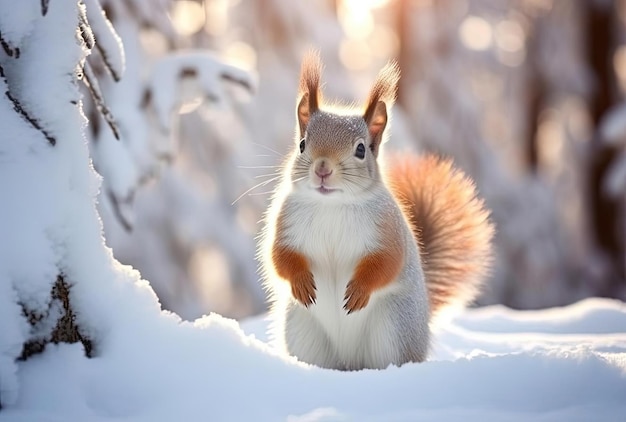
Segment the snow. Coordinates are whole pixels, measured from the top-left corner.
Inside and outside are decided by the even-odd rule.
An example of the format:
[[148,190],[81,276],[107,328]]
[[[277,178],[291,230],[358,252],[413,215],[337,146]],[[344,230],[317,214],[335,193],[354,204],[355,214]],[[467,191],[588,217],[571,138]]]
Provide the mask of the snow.
[[27,34],[31,31],[38,16],[41,16],[41,6],[36,2],[26,2],[20,7],[14,7],[14,0],[0,0],[0,9],[4,12],[0,14],[0,28],[2,28],[1,38],[7,45],[12,53],[8,55],[15,57],[16,54],[15,49]]
[[222,88],[222,79],[233,81],[250,88],[254,84],[249,74],[241,69],[222,63],[211,53],[204,51],[184,51],[174,54],[170,54],[155,64],[150,86],[153,92],[154,106],[161,125],[164,129],[169,130],[172,113],[180,100],[177,86],[185,75],[185,72],[191,72],[197,79],[198,85],[202,93],[214,103],[222,103],[226,97]]
[[[433,354],[429,362],[375,371],[342,372],[311,367],[279,353],[259,339],[265,339],[266,319],[259,317],[240,324],[215,314],[190,322],[183,322],[173,314],[146,309],[124,310],[128,317],[107,338],[100,357],[86,359],[79,345],[50,346],[45,353],[19,364],[20,393],[17,402],[0,411],[0,421],[124,420],[129,421],[213,420],[298,421],[381,421],[524,420],[557,421],[618,420],[626,414],[626,305],[615,300],[589,299],[569,307],[537,311],[515,311],[498,306],[465,311],[436,329]],[[134,318],[141,313],[151,314],[156,318]]]
[[[97,221],[92,198],[97,190],[97,175],[90,171],[87,151],[82,132],[85,122],[78,104],[79,92],[71,76],[85,52],[75,41],[78,16],[77,5],[70,2],[61,2],[49,9],[46,17],[36,15],[37,21],[29,34],[21,34],[20,57],[5,57],[1,63],[6,77],[2,79],[3,91],[10,92],[12,97],[33,120],[31,121],[14,111],[15,106],[3,95],[0,101],[0,113],[3,129],[0,134],[0,195],[2,199],[2,216],[0,223],[0,317],[2,325],[0,332],[0,392],[2,403],[11,404],[17,397],[16,368],[14,361],[22,351],[21,345],[27,340],[48,336],[54,324],[48,321],[56,316],[56,307],[50,303],[50,290],[58,275],[72,266],[69,249],[66,240],[74,237],[73,230],[94,229],[97,241],[102,242],[98,224],[81,225],[85,211],[91,211],[93,221]],[[42,319],[30,331],[23,315]],[[75,48],[55,50],[53,45],[71,45]],[[55,139],[54,147],[50,139]]]
[[[87,7],[97,38],[112,28],[103,20],[96,0],[83,3],[65,1],[16,3],[0,0],[0,30],[14,55],[0,55],[5,77],[0,78],[0,91],[10,93],[41,128],[15,111],[15,104],[5,95],[0,95],[0,348],[0,421],[151,421],[194,420],[312,421],[527,420],[552,421],[621,420],[626,414],[626,305],[616,300],[590,299],[565,308],[522,312],[500,307],[471,309],[435,327],[431,360],[378,371],[341,372],[311,367],[285,355],[267,343],[265,318],[261,317],[241,323],[212,314],[190,322],[164,310],[150,284],[135,270],[116,261],[106,245],[96,204],[100,189],[126,201],[146,174],[153,172],[155,150],[144,141],[152,128],[138,109],[144,86],[139,77],[140,48],[137,38],[138,27],[121,18],[118,29],[127,47],[126,74],[119,84],[100,80],[120,125],[122,140],[116,141],[106,126],[91,153],[106,182],[93,169],[85,131],[86,125],[76,73],[89,51],[75,42],[81,7]],[[201,161],[210,156],[217,194],[211,201],[201,199],[182,171],[162,180],[182,198],[174,202],[166,195],[143,206],[159,205],[170,218],[166,228],[178,223],[190,244],[207,237],[231,238],[232,266],[242,268],[241,285],[253,279],[250,239],[236,226],[232,208],[221,207],[237,196],[232,174],[227,171],[250,143],[244,143],[233,115],[213,113],[213,150],[192,150]],[[50,295],[51,286],[61,274],[71,287],[69,299],[82,334],[93,341],[93,358],[87,359],[82,344],[48,344],[45,351],[24,361],[18,360],[25,342],[49,337],[62,308]],[[203,92],[222,97],[220,74],[241,82],[247,75],[211,59],[174,57],[167,67],[169,75],[187,59],[208,71],[197,75]],[[140,19],[162,29],[166,26],[166,0],[135,2]],[[291,79],[277,60],[275,74],[286,77],[262,88],[268,96],[293,97],[287,90],[276,89]],[[207,118],[186,119],[187,137],[202,138]],[[158,102],[162,122],[177,98],[165,96]],[[168,247],[162,238],[141,237],[144,249]],[[99,38],[113,54],[118,41],[113,31]],[[111,11],[122,12],[125,2],[110,0]],[[282,107],[265,108],[264,113],[292,113]],[[123,56],[118,55],[113,66],[121,73]],[[275,118],[267,123],[282,124],[290,119]],[[275,136],[270,129],[261,138]],[[45,16],[39,6],[48,4]]]

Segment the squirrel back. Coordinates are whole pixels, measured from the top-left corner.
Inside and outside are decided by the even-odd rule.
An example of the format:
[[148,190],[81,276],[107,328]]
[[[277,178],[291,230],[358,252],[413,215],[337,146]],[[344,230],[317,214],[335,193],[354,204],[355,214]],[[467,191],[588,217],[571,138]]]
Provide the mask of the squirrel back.
[[282,179],[267,212],[260,253],[263,272],[272,303],[272,337],[290,354],[305,362],[328,368],[345,369],[380,368],[425,360],[429,349],[429,321],[445,306],[456,302],[465,303],[475,297],[489,266],[493,229],[482,201],[477,198],[473,183],[448,161],[429,156],[419,157],[408,155],[388,161],[386,166],[380,165],[382,144],[387,135],[388,114],[396,94],[399,72],[397,65],[390,63],[378,75],[363,110],[337,110],[323,105],[320,89],[321,62],[316,54],[309,54],[302,63],[299,99],[296,109],[296,137],[293,150],[284,168]]

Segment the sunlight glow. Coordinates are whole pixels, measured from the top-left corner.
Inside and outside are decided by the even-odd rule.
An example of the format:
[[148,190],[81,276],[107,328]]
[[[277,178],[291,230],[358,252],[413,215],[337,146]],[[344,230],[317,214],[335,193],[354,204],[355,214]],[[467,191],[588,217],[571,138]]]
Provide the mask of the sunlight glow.
[[363,8],[359,8],[351,9],[345,6],[344,2],[338,11],[338,17],[343,28],[347,36],[354,39],[364,39],[368,37],[374,28],[374,19],[370,10]]
[[228,61],[245,69],[255,69],[257,65],[257,54],[253,47],[249,44],[241,41],[235,41],[227,46],[224,52],[224,56]]
[[372,54],[378,58],[385,59],[396,56],[399,48],[399,41],[398,36],[394,30],[390,26],[384,25],[377,25],[373,31],[369,42],[372,52]]
[[524,48],[525,38],[524,32],[520,24],[513,20],[503,20],[496,25],[495,30],[495,41],[498,47],[505,51],[516,52]]
[[374,56],[379,57],[391,57],[397,49],[398,45],[397,37],[390,28],[380,25],[375,22],[373,11],[388,5],[389,0],[343,0],[338,3],[337,15],[340,23],[346,35],[346,39],[342,41],[339,52],[342,63],[350,70],[363,70],[369,66]]
[[355,10],[366,9],[371,10],[383,7],[389,4],[389,0],[342,0],[341,2],[342,6],[347,8],[351,10]]
[[497,53],[498,60],[503,64],[507,66],[514,67],[521,65],[526,57],[526,50],[525,45],[526,39],[524,31],[521,25],[516,20],[504,20],[495,25],[494,37],[495,43],[498,48]]
[[228,0],[213,0],[205,2],[206,20],[205,31],[209,34],[215,36],[219,36],[225,33],[227,29],[228,19],[228,11],[231,6]]
[[372,57],[372,52],[368,42],[361,40],[356,40],[346,39],[341,42],[339,54],[342,62],[349,70],[361,70],[365,69],[370,65]]
[[191,278],[196,285],[200,295],[202,303],[209,303],[218,311],[222,311],[227,308],[227,304],[232,301],[230,285],[230,276],[227,258],[221,250],[213,246],[205,245],[207,246],[200,246],[194,251],[189,261],[189,273]]
[[562,153],[564,143],[565,135],[563,128],[558,112],[554,109],[550,109],[541,113],[540,117],[540,121],[537,134],[537,143],[540,161],[544,166],[548,167],[556,165]]
[[624,93],[626,90],[626,45],[622,45],[618,47],[613,57],[613,64],[616,75],[619,83],[620,88]]
[[476,16],[468,16],[462,23],[459,29],[459,36],[462,42],[467,48],[480,51],[482,50],[486,50],[491,47],[493,40],[493,33],[491,25],[483,18]]
[[170,17],[175,30],[181,35],[186,36],[194,34],[201,30],[204,26],[206,17],[202,4],[195,1],[187,0],[179,0],[172,3],[171,13]]

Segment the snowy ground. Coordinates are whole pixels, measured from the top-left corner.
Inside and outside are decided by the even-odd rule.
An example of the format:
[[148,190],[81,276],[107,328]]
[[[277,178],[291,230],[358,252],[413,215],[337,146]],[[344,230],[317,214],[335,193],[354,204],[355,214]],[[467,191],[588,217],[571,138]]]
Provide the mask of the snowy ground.
[[569,307],[533,312],[519,312],[500,307],[469,310],[437,329],[432,360],[426,363],[393,367],[383,371],[340,372],[313,368],[278,355],[264,343],[266,322],[261,318],[247,321],[240,326],[215,314],[190,323],[182,322],[172,314],[130,323],[127,330],[110,334],[100,357],[87,360],[78,344],[51,347],[42,355],[20,364],[18,375],[20,386],[18,402],[0,411],[0,421],[240,421],[473,421],[626,421],[626,304],[613,300],[589,299]]

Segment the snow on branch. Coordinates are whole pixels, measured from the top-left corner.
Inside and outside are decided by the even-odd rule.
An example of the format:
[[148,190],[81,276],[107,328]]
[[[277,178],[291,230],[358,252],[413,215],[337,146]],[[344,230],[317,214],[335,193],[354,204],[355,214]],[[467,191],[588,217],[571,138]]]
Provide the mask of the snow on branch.
[[120,81],[125,69],[125,59],[123,46],[120,38],[113,26],[106,16],[98,0],[84,0],[86,5],[88,22],[96,41],[95,46],[101,57],[106,68],[116,82]]
[[94,35],[87,17],[87,12],[86,7],[80,7],[79,10],[79,23],[78,23],[81,36],[82,39],[88,49],[91,50],[95,47],[95,42]]
[[113,132],[115,139],[120,140],[120,132],[114,117],[105,102],[97,79],[92,69],[89,61],[85,59],[83,70],[83,80],[91,95],[97,109]]
[[212,54],[205,51],[187,51],[167,56],[155,64],[155,68],[148,88],[152,93],[151,98],[162,128],[169,129],[169,120],[172,110],[178,105],[177,84],[186,77],[191,77],[195,78],[206,97],[213,102],[220,103],[224,101],[225,95],[222,86],[223,80],[239,85],[249,91],[254,91],[254,83],[250,74],[246,71],[222,62]]
[[51,145],[56,145],[56,139],[45,129],[42,126],[37,119],[36,119],[29,114],[19,100],[11,94],[4,70],[0,64],[0,76],[6,88],[5,95],[10,101],[12,103],[14,111],[16,112],[33,127],[42,133]]
[[19,47],[13,47],[3,38],[1,32],[0,35],[0,44],[7,55],[11,57],[19,58],[20,54],[20,50]]
[[41,11],[39,3],[33,0],[16,2],[15,0],[0,0],[0,7],[3,11],[0,15],[0,44],[5,53],[10,57],[19,58],[21,54],[20,47],[25,39],[32,31],[37,20],[41,18]]

